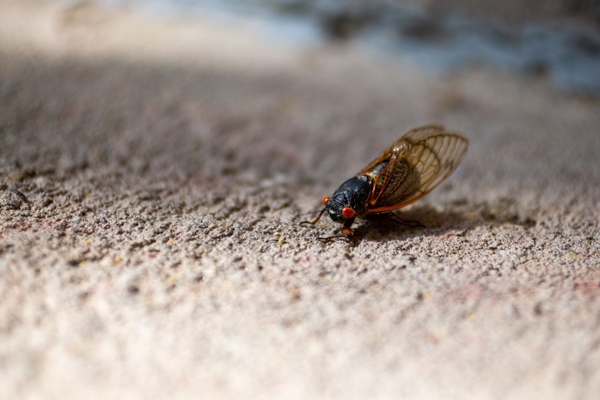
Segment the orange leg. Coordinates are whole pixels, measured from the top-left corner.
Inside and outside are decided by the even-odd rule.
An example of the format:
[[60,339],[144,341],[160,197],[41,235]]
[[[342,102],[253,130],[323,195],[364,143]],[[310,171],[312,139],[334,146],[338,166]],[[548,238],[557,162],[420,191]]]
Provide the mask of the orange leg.
[[319,240],[328,241],[339,238],[342,239],[351,239],[354,235],[355,234],[354,230],[350,228],[353,223],[355,219],[356,218],[352,218],[346,220],[341,230],[342,234],[340,235],[334,235],[327,237],[322,238],[318,238]]

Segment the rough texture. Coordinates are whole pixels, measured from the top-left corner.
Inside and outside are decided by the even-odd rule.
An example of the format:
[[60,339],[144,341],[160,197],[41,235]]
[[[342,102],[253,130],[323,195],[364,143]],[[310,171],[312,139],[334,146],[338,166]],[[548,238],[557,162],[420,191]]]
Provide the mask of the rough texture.
[[[0,399],[289,398],[595,399],[600,397],[600,202],[600,101],[560,93],[543,80],[531,81],[476,68],[444,79],[422,74],[416,67],[374,57],[350,45],[303,49],[265,40],[245,25],[206,20],[163,22],[86,6],[64,8],[3,2],[0,17],[0,384]],[[434,121],[468,134],[472,145],[461,168],[444,184],[403,214],[428,226],[414,230],[386,224],[358,224],[358,241],[323,243],[317,237],[334,233],[340,226],[324,220],[315,228],[298,224],[317,210],[321,200],[408,129]]]

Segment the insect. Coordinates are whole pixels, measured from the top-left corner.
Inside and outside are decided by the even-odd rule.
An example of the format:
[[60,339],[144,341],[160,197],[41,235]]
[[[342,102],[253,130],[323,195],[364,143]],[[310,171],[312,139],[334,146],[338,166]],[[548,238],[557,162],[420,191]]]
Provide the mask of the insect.
[[[332,195],[323,198],[322,203],[324,207],[314,221],[304,221],[315,225],[326,211],[334,222],[343,223],[341,230],[343,236],[350,237],[354,235],[354,231],[351,227],[356,218],[378,221],[393,221],[405,224],[409,222],[399,219],[392,211],[409,205],[426,195],[446,179],[459,165],[467,151],[469,142],[463,134],[447,131],[442,126],[430,125],[411,130],[395,142],[378,157],[356,175],[343,183]],[[332,236],[326,239],[338,237]]]

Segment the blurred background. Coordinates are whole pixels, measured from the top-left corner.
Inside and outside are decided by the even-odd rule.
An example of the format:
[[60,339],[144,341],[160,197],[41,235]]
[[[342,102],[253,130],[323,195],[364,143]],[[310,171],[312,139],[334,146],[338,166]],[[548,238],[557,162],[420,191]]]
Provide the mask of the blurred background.
[[[600,11],[599,1],[379,0],[118,1],[0,0],[0,399],[187,399],[208,398],[527,399],[599,399],[600,393]],[[340,229],[324,217],[316,227],[298,224],[319,210],[320,201],[411,128],[436,122],[470,137],[470,149],[458,170],[436,190],[403,213],[428,227],[407,230],[394,224],[357,223],[357,242],[317,240]]]
[[215,18],[238,18],[253,21],[257,29],[274,38],[300,44],[311,44],[330,41],[354,41],[383,54],[415,62],[419,67],[438,73],[446,73],[482,64],[499,70],[516,72],[536,77],[547,76],[559,87],[572,92],[600,95],[600,2],[596,0],[495,1],[455,0],[373,0],[206,0],[98,0],[99,4],[143,10],[154,15],[173,16],[211,16]]

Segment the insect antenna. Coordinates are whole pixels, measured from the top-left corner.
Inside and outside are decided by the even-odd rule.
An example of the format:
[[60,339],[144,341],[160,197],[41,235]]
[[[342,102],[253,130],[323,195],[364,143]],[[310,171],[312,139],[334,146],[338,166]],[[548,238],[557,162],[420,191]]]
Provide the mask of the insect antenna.
[[326,210],[326,208],[323,208],[319,213],[319,214],[315,220],[311,221],[306,220],[299,223],[300,225],[305,224],[310,224],[315,225],[320,219],[323,214]]

